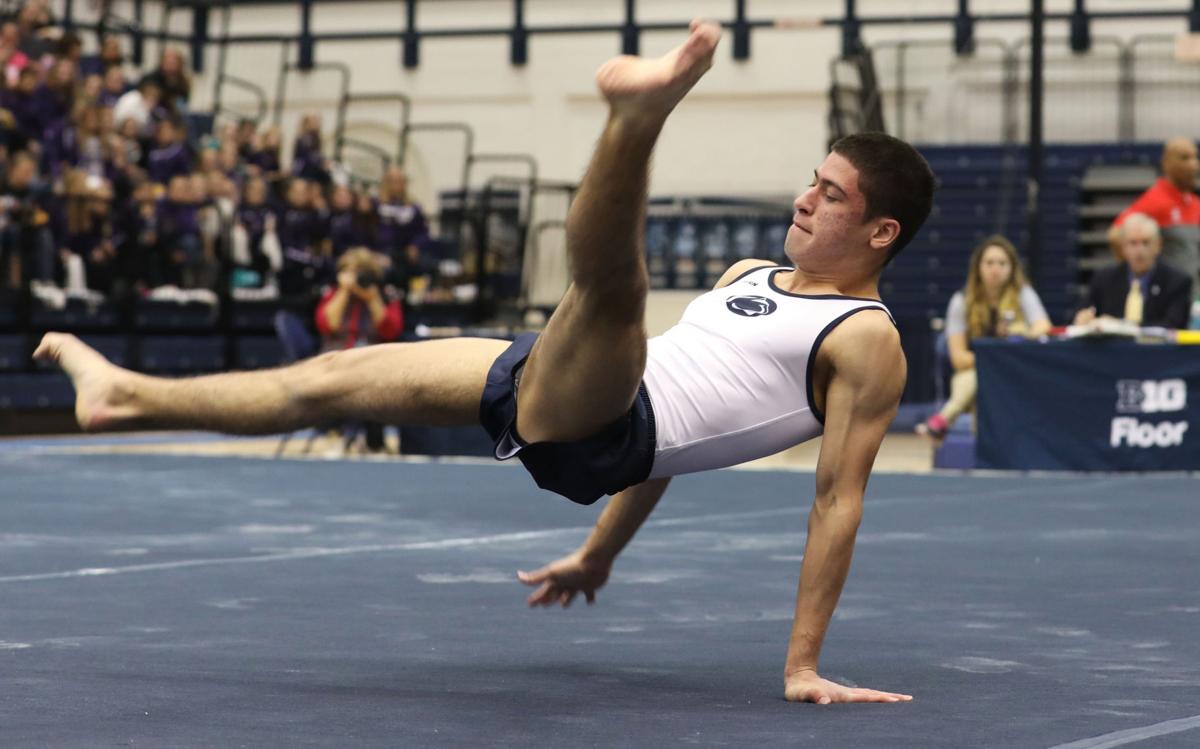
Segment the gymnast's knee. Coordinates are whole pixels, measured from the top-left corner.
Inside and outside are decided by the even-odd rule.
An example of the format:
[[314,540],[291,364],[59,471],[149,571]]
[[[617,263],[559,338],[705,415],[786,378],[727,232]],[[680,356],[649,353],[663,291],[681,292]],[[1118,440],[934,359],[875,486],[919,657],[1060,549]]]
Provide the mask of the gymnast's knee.
[[318,411],[327,405],[344,392],[349,383],[350,368],[347,361],[346,351],[333,351],[320,354],[301,363],[283,379],[292,405],[306,412]]

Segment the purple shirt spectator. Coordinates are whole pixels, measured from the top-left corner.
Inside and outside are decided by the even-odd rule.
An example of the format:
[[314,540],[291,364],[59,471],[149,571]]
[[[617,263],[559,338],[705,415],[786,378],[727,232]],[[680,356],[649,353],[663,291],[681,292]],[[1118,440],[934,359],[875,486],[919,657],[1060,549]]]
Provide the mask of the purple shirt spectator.
[[47,128],[57,122],[66,122],[70,116],[73,105],[73,97],[62,95],[43,84],[35,91],[33,96],[40,116],[43,128]]
[[163,200],[158,203],[157,214],[157,224],[161,241],[172,242],[183,236],[199,236],[199,227],[196,204],[190,203],[178,203],[167,200]]
[[167,146],[151,150],[148,156],[147,165],[147,171],[150,178],[154,183],[167,184],[173,177],[190,175],[191,170],[192,158],[184,143],[174,143]]
[[396,258],[402,256],[409,245],[422,246],[429,238],[428,224],[420,206],[415,203],[380,203],[378,207],[379,220],[378,245],[381,250]]
[[36,96],[9,89],[0,94],[0,102],[12,113],[20,132],[27,138],[40,140],[44,129],[44,121],[45,115],[42,104]]
[[266,223],[271,211],[266,205],[253,206],[249,205],[242,205],[237,212],[237,220],[244,228],[247,234],[248,241],[252,249],[259,246],[266,231]]
[[331,280],[331,268],[327,260],[315,251],[319,233],[319,217],[315,211],[305,208],[286,207],[280,215],[277,230],[284,257],[279,279],[281,292],[285,294],[310,294],[318,290],[321,285]]
[[292,172],[294,176],[316,181],[326,181],[328,176],[324,169],[324,158],[321,151],[321,143],[319,134],[313,133],[306,133],[296,138],[294,145]]
[[107,108],[111,108],[115,107],[116,103],[125,92],[115,93],[103,88],[97,98],[97,103],[102,107]]
[[280,161],[278,153],[267,149],[251,151],[246,160],[250,164],[259,168],[262,174],[271,174],[280,172]]

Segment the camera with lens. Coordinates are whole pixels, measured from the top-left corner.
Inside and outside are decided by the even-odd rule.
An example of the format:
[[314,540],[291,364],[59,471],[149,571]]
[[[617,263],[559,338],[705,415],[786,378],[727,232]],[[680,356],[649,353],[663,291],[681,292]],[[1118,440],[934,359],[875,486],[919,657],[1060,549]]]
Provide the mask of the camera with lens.
[[356,276],[356,282],[359,287],[365,289],[378,285],[380,281],[379,276],[374,272],[370,270],[359,270]]

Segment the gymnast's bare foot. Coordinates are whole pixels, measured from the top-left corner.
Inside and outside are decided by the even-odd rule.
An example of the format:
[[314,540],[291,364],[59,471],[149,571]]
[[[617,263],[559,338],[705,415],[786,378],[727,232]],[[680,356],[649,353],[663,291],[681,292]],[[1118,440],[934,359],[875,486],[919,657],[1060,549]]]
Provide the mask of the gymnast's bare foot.
[[100,354],[71,334],[46,333],[32,358],[52,362],[60,366],[71,379],[77,395],[75,411],[78,423],[84,431],[106,431],[133,423],[138,415],[133,402],[133,385],[136,374],[111,364]]
[[691,23],[691,34],[685,42],[661,57],[654,59],[626,56],[617,57],[604,64],[596,74],[598,87],[610,105],[613,117],[631,122],[661,125],[671,111],[712,65],[713,55],[721,34],[721,28],[713,22],[696,20]]

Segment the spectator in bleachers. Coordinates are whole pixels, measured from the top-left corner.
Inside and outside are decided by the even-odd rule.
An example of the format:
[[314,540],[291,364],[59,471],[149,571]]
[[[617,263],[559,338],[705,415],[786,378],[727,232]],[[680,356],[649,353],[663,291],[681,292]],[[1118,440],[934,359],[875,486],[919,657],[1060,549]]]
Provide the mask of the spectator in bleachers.
[[293,157],[292,174],[317,183],[323,186],[330,182],[330,175],[327,162],[322,152],[321,120],[319,115],[307,114],[301,120],[298,132],[293,145]]
[[[336,286],[325,292],[316,310],[316,325],[321,335],[323,352],[349,349],[384,342],[396,341],[403,328],[403,315],[400,301],[389,296],[384,284],[384,273],[380,258],[367,248],[349,249],[337,262]],[[383,425],[369,423],[365,425],[367,449],[377,451],[384,449]]]
[[158,67],[148,75],[156,81],[162,93],[162,103],[173,115],[180,116],[186,115],[191,91],[191,82],[183,54],[177,49],[168,47],[164,49],[160,55]]
[[361,189],[355,192],[354,201],[354,222],[356,235],[360,238],[360,244],[378,252],[382,250],[379,241],[379,212],[375,201],[370,193],[365,189]]
[[192,182],[188,175],[176,175],[170,179],[165,198],[159,202],[156,222],[157,228],[157,273],[153,280],[153,286],[172,285],[182,288],[201,288],[210,275],[210,258],[206,258],[201,240],[197,205],[192,194]]
[[917,427],[917,431],[940,444],[957,418],[974,407],[977,388],[974,353],[970,350],[972,341],[982,338],[1003,338],[1012,336],[1039,337],[1046,334],[1051,327],[1049,318],[1037,294],[1027,282],[1015,246],[1005,237],[994,235],[983,240],[972,253],[965,289],[955,293],[949,302],[945,322],[945,333],[953,374],[948,401],[942,409]]
[[109,33],[100,44],[100,53],[96,54],[100,70],[106,72],[115,69],[124,72],[125,68],[125,49],[121,49],[121,37]]
[[421,274],[421,249],[429,239],[428,224],[420,206],[409,199],[407,175],[400,166],[392,166],[387,169],[381,186],[378,210],[378,248],[390,259],[392,266],[392,283],[401,288],[406,288],[410,277]]
[[250,119],[243,119],[236,122],[228,122],[222,126],[220,137],[222,142],[236,142],[240,157],[244,162],[249,160],[256,147],[257,129],[255,122]]
[[96,100],[102,107],[115,108],[118,102],[128,91],[127,82],[120,67],[115,65],[110,67],[103,73],[101,90]]
[[99,75],[93,75],[89,76],[83,76],[77,92],[76,107],[80,104],[93,105],[98,105],[103,91],[103,78]]
[[159,123],[156,136],[156,147],[148,153],[147,173],[152,181],[159,184],[167,184],[177,177],[190,175],[192,168],[192,156],[188,149],[182,124],[172,119],[166,119]]
[[14,22],[9,21],[0,25],[0,57],[3,61],[3,72],[7,82],[14,83],[19,75],[29,64],[29,59],[20,49],[20,34],[18,25]]
[[74,65],[68,61],[59,61],[52,66],[45,80],[34,93],[32,103],[40,130],[30,135],[31,139],[41,141],[42,168],[52,180],[58,178],[73,144],[73,133],[71,120],[76,98],[76,86]]
[[44,126],[42,108],[37,95],[39,81],[37,68],[27,67],[20,72],[16,86],[3,92],[3,107],[13,115],[16,127],[22,138],[22,147],[26,143],[34,143],[40,151],[40,142]]
[[128,283],[139,288],[148,288],[159,284],[163,274],[159,269],[163,264],[159,261],[158,223],[158,201],[155,194],[155,185],[146,179],[133,185],[131,204],[119,215],[115,231],[119,254],[128,260],[126,266]]
[[1079,311],[1073,321],[1078,325],[1087,325],[1098,317],[1122,319],[1142,325],[1182,329],[1188,327],[1192,301],[1193,282],[1191,277],[1159,258],[1162,242],[1160,224],[1148,214],[1132,213],[1125,217],[1118,234],[1123,262],[1113,267],[1096,271],[1092,277],[1088,297],[1089,306]]
[[245,184],[247,174],[245,165],[240,157],[236,142],[230,141],[222,141],[217,152],[217,167],[228,179],[232,180],[234,184],[239,186]]
[[249,172],[259,174],[270,180],[278,178],[281,173],[281,162],[280,153],[282,141],[279,128],[271,127],[254,137],[246,161],[250,168]]
[[[212,261],[219,257],[223,249],[221,245],[222,234],[221,217],[213,196],[210,192],[207,173],[198,171],[192,173],[189,178],[189,190],[191,199],[196,208],[196,216],[203,256]],[[202,283],[202,287],[210,284]]]
[[275,285],[275,274],[282,265],[278,239],[275,233],[275,217],[267,203],[267,184],[260,176],[247,179],[235,219],[235,232],[240,238],[235,240],[233,280],[234,286],[243,288]]
[[45,32],[52,22],[52,17],[49,10],[44,3],[37,0],[28,0],[21,8],[17,16],[17,23],[19,38],[19,49],[30,61],[37,62],[52,54],[54,47],[53,40],[49,38]]
[[33,280],[50,283],[55,278],[56,264],[56,252],[51,227],[52,197],[48,189],[38,180],[37,161],[26,152],[18,152],[10,158],[5,184],[0,192],[0,270],[7,273],[9,286],[18,287]]
[[78,84],[78,72],[74,62],[67,60],[58,60],[50,68],[44,81],[37,91],[38,106],[41,110],[43,131],[48,131],[57,122],[66,122],[74,110]]
[[106,141],[103,125],[103,113],[99,106],[80,105],[75,118],[76,133],[72,140],[74,148],[66,154],[71,165],[94,177],[101,178],[108,176],[111,163],[109,148],[110,143]]
[[156,79],[147,76],[142,78],[137,87],[128,91],[119,98],[114,106],[113,116],[117,129],[123,133],[127,132],[125,122],[131,121],[135,122],[138,139],[146,139],[152,136],[156,129],[156,124],[159,119],[164,119],[158,111],[161,106],[162,90]]
[[313,218],[313,240],[320,250],[321,254],[330,256],[330,210],[323,187],[315,181],[307,181],[308,193],[308,202]]
[[238,209],[238,216],[237,220],[244,228],[253,245],[261,240],[271,216],[271,211],[267,201],[268,193],[266,181],[260,177],[251,177],[246,182]]
[[344,184],[335,184],[331,191],[329,229],[332,256],[335,260],[352,247],[372,247],[371,238],[367,234],[358,220],[358,214],[355,209],[356,197],[351,188]]
[[79,258],[84,266],[87,288],[107,294],[111,292],[120,277],[119,259],[111,217],[111,189],[102,179],[79,170],[71,170],[64,176],[65,218],[65,230],[62,243],[64,250]]
[[1139,213],[1148,215],[1156,222],[1161,231],[1163,257],[1166,261],[1192,278],[1194,283],[1200,283],[1200,197],[1195,194],[1197,173],[1200,169],[1196,144],[1191,138],[1177,137],[1167,141],[1163,149],[1161,164],[1162,176],[1131,205],[1116,218],[1108,233],[1108,242],[1119,259],[1122,246],[1119,229],[1130,214]]
[[207,142],[201,146],[195,166],[195,171],[201,174],[205,175],[219,170],[218,150],[211,142]]
[[[113,185],[115,202],[121,206],[126,205],[132,196],[133,188],[145,178],[145,174],[139,165],[142,160],[142,153],[140,144],[136,137],[127,137],[120,133],[112,133],[107,136],[109,164],[108,178]],[[131,121],[127,121],[127,126],[132,127]]]
[[301,178],[292,178],[288,183],[285,195],[286,205],[277,222],[277,232],[283,255],[283,264],[279,276],[280,291],[285,296],[296,298],[308,296],[328,280],[330,267],[317,241],[320,234],[317,216],[311,205],[308,183]]
[[[55,43],[54,55],[61,61],[71,61],[82,77],[88,75],[89,71],[83,69],[82,63],[83,57],[83,44],[79,36],[73,32],[67,31],[60,36]],[[102,71],[92,71],[91,74],[98,74]]]

